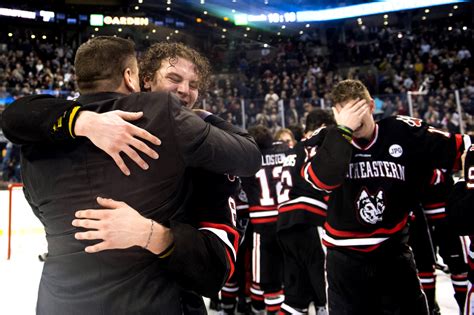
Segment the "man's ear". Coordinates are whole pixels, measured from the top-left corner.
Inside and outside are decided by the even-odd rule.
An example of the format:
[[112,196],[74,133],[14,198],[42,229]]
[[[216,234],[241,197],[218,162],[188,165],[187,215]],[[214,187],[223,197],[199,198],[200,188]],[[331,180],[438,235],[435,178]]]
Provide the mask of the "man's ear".
[[129,68],[125,68],[123,76],[124,82],[128,90],[129,90],[132,92],[138,92],[137,88],[134,84],[132,78],[132,70]]
[[369,108],[370,106],[370,112],[373,114],[375,110],[375,103],[374,99],[370,99]]
[[151,89],[151,85],[152,81],[149,77],[150,76],[146,76],[143,78],[143,82],[144,86],[143,86],[145,90],[149,90]]

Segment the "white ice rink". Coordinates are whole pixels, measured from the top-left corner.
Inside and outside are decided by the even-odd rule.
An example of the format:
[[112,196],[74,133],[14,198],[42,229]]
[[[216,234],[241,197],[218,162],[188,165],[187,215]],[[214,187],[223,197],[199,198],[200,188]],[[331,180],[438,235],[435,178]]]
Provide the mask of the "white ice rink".
[[[0,315],[34,315],[37,291],[43,263],[39,261],[38,255],[46,251],[44,238],[42,234],[41,225],[33,215],[20,190],[13,192],[12,239],[12,246],[11,259],[7,260],[8,209],[8,191],[0,191],[0,298],[1,304]],[[453,296],[454,292],[448,276],[441,272],[437,271],[437,299],[443,315],[458,315],[458,309]]]

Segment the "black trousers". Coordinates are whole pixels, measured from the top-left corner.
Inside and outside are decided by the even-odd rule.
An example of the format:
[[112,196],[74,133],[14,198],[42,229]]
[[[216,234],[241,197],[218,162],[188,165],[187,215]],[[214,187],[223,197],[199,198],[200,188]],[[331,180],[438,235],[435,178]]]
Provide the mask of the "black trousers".
[[316,306],[322,306],[326,305],[326,286],[324,266],[325,262],[325,255],[322,247],[318,230],[316,226],[304,225],[299,225],[289,229],[283,230],[278,233],[279,242],[282,249],[284,266],[283,276],[285,300],[285,304],[295,308],[303,309],[307,308],[310,302],[314,301]]
[[406,244],[396,249],[386,250],[380,249],[379,253],[361,253],[328,248],[327,259],[328,297],[330,315],[423,315],[428,314],[427,303],[418,278],[412,252]]

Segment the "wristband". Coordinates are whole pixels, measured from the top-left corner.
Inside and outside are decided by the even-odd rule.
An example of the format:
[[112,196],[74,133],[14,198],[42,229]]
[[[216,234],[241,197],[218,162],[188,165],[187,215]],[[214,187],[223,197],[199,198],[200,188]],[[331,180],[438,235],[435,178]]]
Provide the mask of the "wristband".
[[146,243],[144,247],[143,245],[143,249],[147,249],[148,245],[149,246],[151,238],[153,233],[154,221],[150,219],[151,223],[150,231],[147,242]]
[[339,131],[340,131],[342,135],[347,141],[351,142],[353,137],[353,130],[350,128],[346,126],[342,125],[338,125],[337,127]]

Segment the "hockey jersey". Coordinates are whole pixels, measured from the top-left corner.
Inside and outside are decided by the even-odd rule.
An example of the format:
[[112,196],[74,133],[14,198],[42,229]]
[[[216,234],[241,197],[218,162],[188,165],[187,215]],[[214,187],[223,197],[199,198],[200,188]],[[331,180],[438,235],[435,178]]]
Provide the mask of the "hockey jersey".
[[422,192],[421,201],[422,207],[427,219],[431,224],[434,221],[441,220],[446,218],[446,212],[445,210],[447,198],[451,191],[454,184],[454,181],[450,173],[441,169],[434,169],[428,182]]
[[[326,246],[343,248],[363,252],[373,251],[390,240],[392,244],[405,243],[407,239],[407,223],[409,211],[419,202],[420,188],[435,167],[451,170],[459,167],[460,157],[465,147],[471,143],[471,137],[446,133],[430,127],[419,119],[403,116],[397,116],[382,120],[376,124],[372,139],[363,142],[357,139],[352,140],[352,152],[347,155],[351,158],[347,165],[336,164],[331,160],[335,158],[335,150],[325,150],[322,145],[318,152],[303,168],[302,176],[319,191],[333,191],[329,201],[327,221],[325,225],[326,235],[322,238]],[[339,177],[328,171],[331,167],[338,167],[346,172],[345,176]],[[337,159],[343,159],[348,157],[340,153]]]
[[242,186],[248,198],[249,212],[250,221],[255,227],[256,232],[259,225],[276,222],[278,214],[278,200],[281,199],[281,189],[280,178],[286,153],[289,149],[285,143],[279,142],[275,142],[270,148],[262,150],[262,167],[254,176],[250,177],[242,178]]
[[[322,191],[315,191],[311,185],[301,175],[302,166],[311,158],[315,155],[322,138],[313,136],[298,143],[287,154],[283,167],[280,184],[281,188],[280,193],[281,196],[278,211],[278,219],[277,230],[279,231],[287,229],[300,224],[322,226],[326,219],[327,213],[327,201],[328,195]],[[319,133],[322,129],[316,131],[313,135]]]

